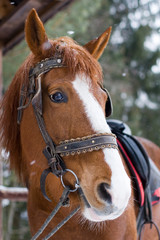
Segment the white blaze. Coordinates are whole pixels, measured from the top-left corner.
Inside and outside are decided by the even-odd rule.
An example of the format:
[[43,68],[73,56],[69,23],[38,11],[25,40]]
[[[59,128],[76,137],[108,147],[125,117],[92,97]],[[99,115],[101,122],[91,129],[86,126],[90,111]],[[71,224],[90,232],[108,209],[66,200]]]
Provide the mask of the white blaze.
[[[112,174],[111,179],[111,190],[110,192],[112,196],[112,200],[114,205],[119,209],[117,216],[114,212],[113,217],[111,213],[106,219],[102,219],[102,220],[113,219],[117,217],[123,212],[122,209],[124,210],[128,203],[129,198],[131,194],[130,180],[125,171],[123,166],[122,161],[118,152],[116,149],[107,149],[107,148],[103,150],[105,159],[105,161],[109,166],[111,170]],[[84,75],[76,75],[76,77],[74,81],[73,82],[73,86],[80,99],[81,100],[88,119],[94,132],[99,133],[111,133],[111,131],[107,123],[106,122],[105,116],[102,108],[90,90],[91,80],[90,78]],[[85,213],[86,217],[90,220],[89,214]]]
[[75,80],[73,83],[73,85],[75,89],[79,96],[79,97],[83,104],[87,116],[90,121],[91,126],[95,132],[100,133],[111,133],[111,131],[109,127],[106,122],[106,121],[102,108],[91,92],[89,90],[89,83],[92,81],[84,75],[78,76],[80,75],[77,75]]

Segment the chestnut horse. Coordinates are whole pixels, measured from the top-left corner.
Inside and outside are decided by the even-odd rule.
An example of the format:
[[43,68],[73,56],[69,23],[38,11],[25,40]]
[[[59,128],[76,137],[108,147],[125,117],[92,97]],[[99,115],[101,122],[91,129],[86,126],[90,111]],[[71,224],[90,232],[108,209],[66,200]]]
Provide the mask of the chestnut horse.
[[[54,227],[76,207],[80,206],[80,210],[50,239],[100,240],[137,240],[136,218],[138,213],[138,207],[135,198],[129,171],[121,155],[116,146],[115,138],[106,122],[106,115],[111,114],[109,94],[102,88],[102,71],[98,61],[106,46],[110,36],[111,28],[107,29],[100,37],[91,41],[82,47],[68,37],[61,37],[54,40],[48,40],[44,27],[34,8],[28,15],[25,28],[26,40],[31,52],[16,74],[2,102],[1,127],[2,131],[1,136],[2,145],[10,154],[10,167],[15,170],[29,191],[28,200],[28,212],[31,235],[35,234],[57,204],[64,189],[63,185],[68,185],[72,190],[75,186],[75,176],[83,193],[83,197],[76,191],[69,194],[70,206],[61,208],[38,239],[43,239]],[[51,201],[47,200],[42,193],[40,183],[41,174],[49,167],[44,149],[47,151],[46,142],[48,138],[53,140],[55,146],[61,147],[66,143],[64,150],[68,149],[69,144],[78,146],[77,142],[81,144],[90,139],[93,145],[98,138],[101,144],[93,148],[91,143],[85,149],[61,153],[56,153],[56,157],[61,155],[61,159],[68,170],[61,176],[62,165],[58,166],[56,171],[45,176],[45,193]],[[148,140],[140,139],[152,160],[160,169],[160,149]],[[150,230],[147,226],[142,239],[157,239],[157,234],[154,228]],[[153,218],[157,225],[160,226],[160,204],[153,206]],[[18,121],[17,125],[17,108],[18,110]],[[53,156],[51,163],[55,163]],[[61,178],[57,177],[60,173]]]

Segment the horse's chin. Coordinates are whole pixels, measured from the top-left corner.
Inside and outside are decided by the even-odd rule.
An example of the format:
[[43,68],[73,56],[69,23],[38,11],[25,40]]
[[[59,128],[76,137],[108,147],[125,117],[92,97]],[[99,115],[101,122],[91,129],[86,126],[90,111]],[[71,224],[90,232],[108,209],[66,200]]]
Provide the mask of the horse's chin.
[[92,207],[88,208],[89,207],[85,207],[83,211],[83,216],[88,220],[94,222],[100,222],[109,220],[113,220],[121,216],[125,210],[126,207],[122,209],[115,208],[111,206],[110,207],[106,207],[104,210],[100,210],[100,211]]

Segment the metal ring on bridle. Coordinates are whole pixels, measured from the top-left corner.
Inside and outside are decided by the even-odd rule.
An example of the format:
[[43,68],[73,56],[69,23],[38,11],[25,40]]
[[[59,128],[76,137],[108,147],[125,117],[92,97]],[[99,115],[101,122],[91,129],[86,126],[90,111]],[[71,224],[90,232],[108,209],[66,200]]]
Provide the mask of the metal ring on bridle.
[[[74,189],[70,189],[70,192],[75,192],[79,187],[79,181],[77,176],[73,171],[69,169],[65,169],[65,172],[69,172],[73,174],[76,180],[75,187]],[[65,175],[62,175],[60,176],[61,182],[64,188],[69,187],[65,185],[63,180],[63,176]]]

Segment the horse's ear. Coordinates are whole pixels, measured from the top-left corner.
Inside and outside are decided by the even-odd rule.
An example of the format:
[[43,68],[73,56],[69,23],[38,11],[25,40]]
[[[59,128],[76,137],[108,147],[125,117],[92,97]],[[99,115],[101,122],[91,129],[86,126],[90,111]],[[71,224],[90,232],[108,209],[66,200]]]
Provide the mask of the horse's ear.
[[109,27],[108,29],[97,38],[89,42],[85,45],[83,47],[87,49],[94,58],[98,60],[102,54],[109,40],[112,28],[113,27]]
[[33,53],[35,55],[39,55],[43,52],[42,51],[43,44],[48,42],[48,39],[46,34],[45,31],[43,24],[38,15],[35,9],[32,9],[28,15],[25,26],[25,30],[26,40],[28,45],[30,49]]

